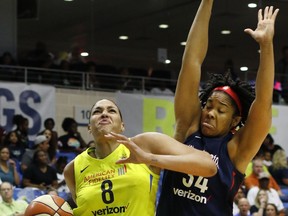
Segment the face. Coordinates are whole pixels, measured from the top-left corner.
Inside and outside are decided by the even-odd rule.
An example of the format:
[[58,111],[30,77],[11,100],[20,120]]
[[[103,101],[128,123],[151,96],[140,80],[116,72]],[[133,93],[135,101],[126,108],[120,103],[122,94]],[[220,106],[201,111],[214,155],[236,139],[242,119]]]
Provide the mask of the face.
[[22,130],[26,132],[28,132],[29,127],[29,123],[28,120],[24,120],[23,124],[22,125]]
[[9,149],[5,147],[6,148],[3,148],[0,152],[0,156],[1,160],[6,161],[8,161],[10,156],[10,154]]
[[94,136],[98,134],[105,134],[111,132],[119,133],[123,132],[124,128],[124,127],[123,123],[121,119],[119,110],[115,104],[111,101],[107,100],[104,99],[97,102],[96,103],[93,107],[91,111],[91,114],[89,127],[89,131],[91,131]]
[[245,197],[244,190],[243,192],[242,188],[239,188],[237,193],[234,198],[235,201],[239,201],[238,200]]
[[9,141],[14,144],[16,144],[18,142],[18,138],[15,132],[11,132],[13,133],[10,133],[9,137]]
[[69,132],[74,133],[76,133],[78,129],[77,130],[78,126],[77,123],[72,123],[69,129]]
[[250,209],[250,206],[248,200],[245,198],[241,198],[238,203],[238,207],[240,211],[243,215],[247,214]]
[[54,128],[54,124],[53,121],[50,120],[46,122],[45,127],[46,128],[52,130]]
[[263,162],[260,160],[255,160],[253,163],[253,168],[252,168],[254,175],[255,173],[258,177],[259,173],[263,172]]
[[6,182],[5,182],[1,184],[0,191],[1,195],[3,200],[6,201],[12,199],[13,195],[13,190],[12,185]]
[[201,130],[204,135],[214,137],[223,136],[227,134],[232,128],[236,127],[240,120],[240,116],[234,116],[235,110],[234,106],[232,104],[231,98],[224,92],[215,91],[208,99],[206,104],[202,111],[201,120]]
[[51,130],[45,130],[43,134],[44,135],[48,138],[48,142],[49,142],[52,136],[52,134]]
[[49,147],[49,141],[48,140],[44,142],[39,144],[40,149],[46,152],[47,152],[47,151]]
[[261,200],[265,200],[267,202],[268,201],[268,197],[267,193],[263,190],[260,190],[258,193],[257,197],[259,201],[259,204]]
[[47,154],[43,151],[39,151],[37,155],[37,160],[41,163],[48,163],[48,159]]
[[269,204],[266,206],[266,216],[277,216],[276,210],[274,206]]
[[272,160],[271,159],[271,153],[269,152],[265,152],[264,155],[264,159],[268,161]]

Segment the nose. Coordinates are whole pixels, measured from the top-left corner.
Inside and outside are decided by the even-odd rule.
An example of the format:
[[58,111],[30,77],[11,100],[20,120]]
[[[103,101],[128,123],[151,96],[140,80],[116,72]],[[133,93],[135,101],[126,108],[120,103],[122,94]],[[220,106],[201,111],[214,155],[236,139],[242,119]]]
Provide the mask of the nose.
[[209,118],[214,118],[215,116],[214,110],[212,108],[209,112],[208,110],[208,114]]
[[102,118],[105,117],[109,116],[108,115],[108,111],[107,110],[103,110],[102,114],[101,115]]

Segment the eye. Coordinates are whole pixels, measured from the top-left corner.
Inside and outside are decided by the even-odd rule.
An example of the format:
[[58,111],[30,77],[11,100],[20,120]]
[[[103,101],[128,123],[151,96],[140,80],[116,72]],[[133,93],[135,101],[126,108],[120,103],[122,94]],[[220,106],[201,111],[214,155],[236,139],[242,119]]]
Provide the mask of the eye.
[[101,110],[97,109],[93,111],[92,114],[97,114],[101,113]]
[[225,113],[225,111],[220,109],[220,110],[217,111],[221,114]]
[[116,113],[116,110],[114,109],[110,109],[109,112],[112,113]]

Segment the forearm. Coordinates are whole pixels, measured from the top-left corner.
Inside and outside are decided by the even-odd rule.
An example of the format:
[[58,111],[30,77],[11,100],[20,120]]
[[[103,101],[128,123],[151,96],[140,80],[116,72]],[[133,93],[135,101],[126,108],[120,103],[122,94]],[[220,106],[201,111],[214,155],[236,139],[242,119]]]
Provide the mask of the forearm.
[[272,104],[272,100],[274,83],[274,78],[275,74],[274,70],[274,56],[273,43],[271,42],[261,45],[260,46],[260,57],[259,68],[257,74],[256,82],[255,87],[256,99],[266,103],[269,106],[273,105]]
[[194,20],[189,32],[187,40],[183,58],[183,64],[191,64],[195,62],[201,65],[206,55],[208,47],[208,35],[209,21],[211,16],[211,12],[213,4],[213,0],[202,0]]
[[215,167],[215,163],[211,160],[211,156],[207,153],[203,151],[203,154],[195,155],[196,154],[178,155],[163,155],[149,154],[148,156],[143,163],[153,166],[174,171],[190,174],[198,176],[209,177],[215,175],[217,171]]

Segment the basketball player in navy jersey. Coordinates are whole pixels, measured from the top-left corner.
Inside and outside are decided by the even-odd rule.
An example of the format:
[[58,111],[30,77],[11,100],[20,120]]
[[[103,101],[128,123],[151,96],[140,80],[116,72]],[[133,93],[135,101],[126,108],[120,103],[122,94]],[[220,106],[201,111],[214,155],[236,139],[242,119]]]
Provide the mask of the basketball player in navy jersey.
[[157,211],[157,216],[181,216],[232,215],[232,208],[233,198],[243,180],[245,171],[248,164],[257,152],[268,132],[272,122],[272,103],[274,72],[273,37],[274,33],[274,24],[278,11],[270,7],[258,11],[258,24],[256,30],[244,29],[260,46],[260,63],[256,78],[255,95],[252,87],[247,83],[232,79],[231,74],[220,75],[212,74],[204,89],[198,94],[202,64],[206,55],[208,44],[208,28],[212,10],[213,0],[202,0],[189,33],[175,95],[175,108],[176,124],[175,139],[187,145],[210,153],[217,166],[218,170],[216,175],[208,178],[165,170],[160,200]]

